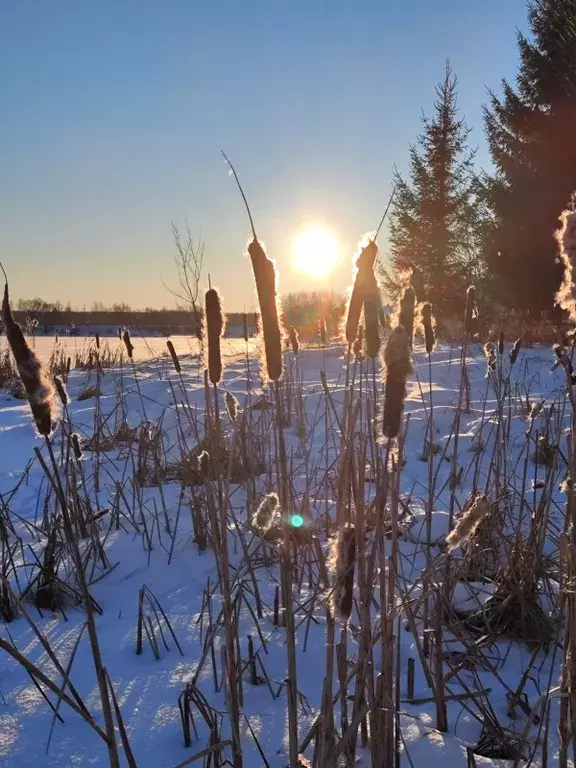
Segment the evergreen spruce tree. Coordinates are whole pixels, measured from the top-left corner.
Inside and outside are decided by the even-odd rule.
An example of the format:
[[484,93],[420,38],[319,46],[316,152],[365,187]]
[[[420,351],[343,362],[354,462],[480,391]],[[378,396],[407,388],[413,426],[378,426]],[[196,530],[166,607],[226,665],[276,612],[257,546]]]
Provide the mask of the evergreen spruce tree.
[[390,295],[395,296],[407,270],[412,271],[412,280],[418,299],[431,302],[437,312],[446,313],[456,310],[469,281],[480,276],[482,266],[478,259],[478,249],[481,230],[478,201],[479,186],[474,171],[474,154],[467,146],[469,130],[463,120],[458,118],[457,99],[457,80],[447,63],[445,77],[436,90],[435,113],[433,119],[423,118],[424,130],[417,140],[417,145],[410,147],[409,182],[396,171],[395,178],[396,193],[390,216],[391,270],[383,269],[384,284]]
[[554,235],[559,225],[558,216],[569,205],[576,186],[576,0],[532,0],[529,7],[529,23],[533,39],[529,41],[519,33],[520,66],[516,91],[504,80],[501,100],[492,94],[485,116],[487,134],[496,174],[487,182],[495,222],[488,232],[485,255],[500,302],[516,308],[533,312],[551,309],[561,278],[561,268],[556,259],[557,252]]

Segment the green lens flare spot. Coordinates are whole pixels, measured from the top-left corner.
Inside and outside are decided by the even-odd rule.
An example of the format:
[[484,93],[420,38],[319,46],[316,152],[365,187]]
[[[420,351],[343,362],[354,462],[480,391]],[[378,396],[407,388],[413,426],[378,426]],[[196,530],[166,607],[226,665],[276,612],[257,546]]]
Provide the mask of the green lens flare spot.
[[296,514],[290,516],[290,522],[293,527],[298,528],[303,526],[304,524],[304,518],[300,515]]

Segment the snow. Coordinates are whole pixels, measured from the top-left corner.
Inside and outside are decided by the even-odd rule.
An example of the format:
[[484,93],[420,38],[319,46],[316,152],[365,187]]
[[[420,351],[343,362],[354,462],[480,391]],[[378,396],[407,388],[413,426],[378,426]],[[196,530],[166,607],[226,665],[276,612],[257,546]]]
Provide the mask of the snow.
[[[89,590],[104,612],[95,618],[104,664],[113,682],[138,768],[174,767],[205,747],[209,733],[196,716],[199,739],[185,749],[177,701],[182,689],[197,671],[207,630],[200,623],[206,589],[218,580],[215,560],[209,549],[202,553],[194,543],[189,502],[181,503],[179,482],[167,482],[161,487],[140,487],[139,512],[147,519],[153,548],[133,529],[104,531],[101,537],[112,569],[100,574]],[[181,436],[182,412],[203,423],[206,404],[202,368],[194,352],[196,342],[180,337],[172,337],[182,364],[182,379],[174,373],[163,339],[134,337],[136,366],[104,371],[100,398],[78,402],[77,395],[96,375],[73,369],[68,382],[70,420],[83,439],[92,435],[97,408],[116,419],[120,408],[132,426],[162,422],[168,454],[175,455],[180,439],[196,445],[191,424]],[[47,754],[52,712],[23,668],[0,649],[0,764],[15,766],[108,766],[107,749],[94,731],[63,702]],[[328,350],[302,349],[297,365],[289,352],[285,359],[293,377],[302,377],[307,429],[304,439],[294,422],[285,432],[296,498],[303,499],[308,488],[312,514],[334,513],[337,480],[335,467],[324,477],[325,459],[332,466],[339,450],[339,435],[331,417],[328,435],[325,431],[324,400],[320,371],[325,370],[329,390],[339,414],[344,400],[345,362],[342,348],[334,343]],[[23,585],[44,544],[32,538],[21,520],[40,525],[46,481],[33,449],[46,450],[32,427],[28,404],[0,394],[0,493],[26,546],[15,553]],[[403,714],[400,718],[405,749],[415,767],[440,763],[447,768],[466,765],[466,746],[477,742],[482,727],[458,700],[448,702],[448,734],[436,731],[434,705],[405,703],[405,666],[408,656],[416,659],[415,698],[431,697],[410,631],[401,636]],[[413,584],[413,599],[422,591],[417,579],[424,565],[428,463],[421,461],[429,403],[428,360],[421,346],[415,348],[415,371],[409,382],[405,409],[409,421],[401,479],[401,496],[414,519],[399,543],[406,582]],[[440,344],[432,358],[432,395],[434,407],[434,440],[441,450],[435,457],[437,494],[432,515],[433,557],[440,557],[449,527],[450,436],[460,379],[460,348]],[[457,515],[471,492],[476,461],[480,484],[488,472],[495,427],[492,415],[497,400],[485,377],[486,369],[482,348],[474,344],[469,350],[472,410],[461,417],[459,460],[464,466],[457,494]],[[273,698],[267,684],[251,686],[244,675],[241,732],[246,768],[264,765],[246,722],[247,718],[272,768],[288,765],[286,691]],[[307,733],[319,711],[325,668],[325,618],[320,610],[307,622],[305,611],[296,606],[297,654],[300,738]],[[263,647],[249,610],[241,610],[239,635],[242,658],[246,658],[248,635],[252,636],[276,695],[287,673],[284,629],[272,625],[271,611],[279,570],[274,565],[256,572],[264,606]],[[506,692],[516,687],[532,651],[522,644],[504,641],[493,648],[499,675],[492,675],[487,667],[459,673],[470,688],[491,688],[490,701],[506,723]],[[268,393],[259,378],[254,342],[250,342],[250,372],[247,368],[244,341],[228,339],[224,343],[225,372],[219,389],[221,413],[225,413],[224,394],[227,389],[238,398],[241,410]],[[522,350],[512,378],[519,388],[530,386],[530,402],[563,400],[564,371],[549,372],[554,359],[549,347]],[[183,651],[182,656],[167,632],[168,651],[159,642],[160,659],[156,661],[146,640],[142,655],[135,655],[139,590],[144,584],[153,592],[168,617]],[[28,601],[24,606],[65,667],[86,617],[82,608],[67,607],[66,614],[41,613]],[[9,624],[0,624],[0,634],[60,685],[61,679],[26,619],[22,615]],[[72,668],[71,681],[101,726],[103,720],[88,636],[84,631]],[[99,510],[112,506],[119,482],[132,494],[131,468],[120,447],[101,458],[101,484],[96,498]],[[458,583],[450,599],[459,613],[476,612],[494,594],[492,583]],[[559,679],[558,658],[543,657],[525,688],[531,702],[546,688],[548,678]],[[510,472],[522,475],[518,460],[528,424],[520,410],[512,413]],[[210,661],[199,674],[199,686],[211,705],[226,714],[223,691],[215,691]],[[247,530],[246,485],[230,485],[230,507],[241,529]],[[163,525],[154,521],[165,507],[172,528],[179,522],[173,550]],[[255,490],[259,496],[273,489],[270,471],[255,480]],[[54,340],[40,337],[34,341],[39,356],[49,359]],[[264,411],[252,411],[256,429],[265,434],[270,416]],[[232,567],[240,565],[243,552],[230,531]],[[70,352],[90,343],[85,338],[60,339]],[[554,764],[557,747],[555,726],[550,724],[550,764]],[[541,601],[549,612],[557,586],[547,587]],[[305,578],[297,600],[301,607],[311,596]],[[504,766],[502,761],[476,756],[477,766]],[[352,631],[348,636],[348,657],[355,658],[358,650]],[[445,642],[452,652],[462,647],[457,639],[446,632]],[[487,447],[478,457],[473,448],[479,434]],[[451,693],[463,692],[456,678],[448,683]],[[371,383],[371,364],[367,362],[363,387]],[[213,597],[213,616],[221,609],[217,590]],[[369,766],[369,753],[360,751],[360,765]],[[87,472],[96,454],[84,453]],[[54,437],[56,455],[60,450],[61,430]],[[556,493],[558,509],[563,509],[564,495]],[[367,496],[376,492],[367,482]],[[224,739],[229,725],[224,715]]]

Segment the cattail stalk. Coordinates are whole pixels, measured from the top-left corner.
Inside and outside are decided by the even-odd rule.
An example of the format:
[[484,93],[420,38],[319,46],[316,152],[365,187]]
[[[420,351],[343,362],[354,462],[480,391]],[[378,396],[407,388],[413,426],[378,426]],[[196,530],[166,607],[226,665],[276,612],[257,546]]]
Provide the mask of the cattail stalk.
[[384,351],[384,361],[386,370],[383,423],[383,433],[385,437],[390,438],[397,437],[400,431],[406,388],[406,378],[412,371],[409,337],[403,326],[399,325],[391,333]]
[[476,294],[475,287],[472,285],[468,287],[466,296],[465,317],[464,331],[466,339],[475,337],[478,332],[478,312],[476,304]]
[[373,278],[373,272],[374,266],[378,253],[378,249],[374,241],[370,240],[362,249],[356,260],[356,273],[347,309],[345,329],[345,337],[348,345],[352,345],[357,337],[362,310],[367,294],[369,295],[372,286],[370,282],[370,274]]
[[224,326],[224,318],[222,310],[220,297],[216,289],[210,288],[205,295],[206,320],[208,341],[208,370],[210,382],[215,385],[221,380],[222,372],[222,365],[220,341]]
[[407,286],[404,291],[400,301],[398,324],[404,328],[408,338],[409,347],[412,348],[413,343],[414,325],[414,320],[416,300],[416,296],[414,290],[411,286]]
[[366,354],[373,359],[379,355],[380,346],[379,325],[378,312],[380,305],[380,294],[378,284],[372,269],[366,273],[365,282],[364,315],[366,335]]
[[64,383],[62,379],[59,375],[55,375],[53,381],[60,401],[64,407],[68,405],[70,401],[70,399]]
[[331,604],[333,614],[338,616],[343,621],[348,621],[352,612],[353,602],[354,573],[357,554],[356,541],[356,532],[353,525],[345,525],[340,529],[332,550],[328,565],[333,574],[333,586],[331,592]]
[[171,340],[167,340],[167,347],[172,360],[175,371],[179,374],[181,373],[181,365],[173,344]]
[[8,342],[17,365],[19,375],[27,395],[36,427],[40,435],[47,437],[51,434],[53,421],[56,416],[56,407],[54,387],[47,374],[40,360],[27,344],[21,326],[14,320],[10,305],[8,283],[6,278],[2,310],[2,315]]
[[260,320],[262,329],[268,378],[273,381],[279,380],[282,375],[282,342],[279,321],[276,286],[276,272],[274,263],[267,256],[256,236],[247,247],[251,260],[256,288],[260,309]]
[[297,330],[292,324],[289,328],[289,339],[292,350],[294,355],[298,355],[299,349],[299,336]]
[[431,354],[435,346],[436,340],[433,325],[432,307],[430,303],[424,303],[421,308],[421,318],[425,341],[425,345],[427,354]]
[[225,394],[225,399],[227,411],[229,416],[231,420],[235,422],[237,418],[238,410],[238,400],[231,392],[227,391]]

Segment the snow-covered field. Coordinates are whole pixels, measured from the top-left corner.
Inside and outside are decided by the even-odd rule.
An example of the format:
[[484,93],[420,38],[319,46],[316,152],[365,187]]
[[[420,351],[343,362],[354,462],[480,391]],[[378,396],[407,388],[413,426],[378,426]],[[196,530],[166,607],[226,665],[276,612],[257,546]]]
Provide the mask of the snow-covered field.
[[[67,385],[71,400],[64,417],[85,444],[98,428],[100,450],[86,451],[78,464],[68,454],[67,426],[60,426],[52,439],[55,460],[71,504],[87,509],[91,535],[80,539],[90,593],[101,610],[94,615],[102,660],[113,686],[136,765],[140,768],[173,768],[208,747],[210,731],[196,708],[191,746],[185,747],[177,699],[191,680],[215,713],[221,713],[221,741],[230,740],[228,706],[222,684],[223,626],[215,630],[212,657],[209,624],[217,623],[222,602],[216,561],[210,546],[200,552],[193,519],[207,521],[210,504],[226,504],[231,583],[237,597],[237,653],[242,665],[240,735],[246,768],[288,766],[286,630],[273,622],[274,595],[280,580],[277,543],[263,544],[250,528],[249,517],[265,493],[278,490],[272,389],[259,378],[253,343],[248,367],[243,341],[224,341],[225,371],[217,392],[222,426],[233,451],[240,443],[259,455],[259,472],[200,483],[189,482],[182,464],[205,435],[206,397],[203,372],[186,339],[173,338],[183,369],[179,376],[164,353],[165,339],[135,339],[135,363],[101,373],[71,370]],[[436,704],[421,663],[423,587],[441,595],[451,506],[456,521],[471,491],[486,491],[502,524],[524,541],[545,506],[545,519],[539,531],[547,565],[535,564],[542,615],[558,633],[558,537],[563,528],[566,496],[557,489],[566,472],[566,440],[560,435],[569,423],[563,368],[550,372],[555,356],[550,348],[522,349],[508,380],[510,344],[498,364],[503,371],[486,378],[486,361],[480,345],[470,346],[467,361],[471,404],[461,412],[456,457],[453,428],[461,381],[460,347],[438,346],[430,359],[417,344],[405,407],[406,434],[400,478],[396,595],[388,618],[400,639],[393,653],[399,693],[399,747],[402,766],[466,766],[467,748],[478,743],[488,713],[527,759],[535,750],[534,766],[541,764],[541,741],[548,742],[548,766],[557,764],[558,695],[550,694],[550,722],[545,733],[540,698],[559,684],[562,655],[553,637],[539,642],[482,625],[483,610],[502,583],[502,570],[487,568],[484,577],[451,579],[441,632],[448,731],[438,731]],[[73,654],[69,681],[102,730],[104,722],[84,608],[68,597],[61,610],[39,609],[26,588],[38,577],[57,508],[54,491],[34,449],[39,450],[52,477],[55,473],[43,441],[35,435],[27,403],[0,393],[0,524],[3,575],[22,599],[17,619],[0,623],[0,636],[61,688],[64,679],[49,657],[54,652],[65,671]],[[364,479],[363,489],[353,484],[355,506],[363,505],[367,521],[376,515],[377,469],[386,454],[386,442],[372,440],[373,391],[380,404],[382,383],[370,360],[351,366],[354,390],[349,413],[355,412],[353,460],[342,464],[340,440],[347,364],[343,348],[335,343],[326,350],[302,348],[297,359],[286,353],[290,400],[284,404],[290,514],[302,516],[326,550],[325,529],[339,502],[351,510],[351,499],[337,499],[343,470]],[[19,662],[0,647],[0,765],[18,766],[106,766],[110,762],[104,739],[63,701],[47,748],[54,714],[38,687],[56,707],[58,697],[30,675]],[[327,658],[326,598],[311,544],[298,545],[294,590],[299,740],[303,741],[320,713]],[[360,654],[361,619],[357,601],[348,626],[335,624],[350,675]],[[166,614],[182,652],[178,648],[163,617],[146,604],[151,623],[143,634],[143,653],[136,654],[139,589],[148,586]],[[76,588],[76,577],[65,545],[55,544],[59,579]],[[375,638],[380,628],[380,605],[384,600],[377,567],[370,622]],[[425,458],[432,372],[433,468]],[[546,433],[553,458],[534,463],[534,445]],[[238,398],[240,411],[235,423],[226,413],[225,392]],[[430,468],[435,478],[429,537],[426,524]],[[54,340],[37,338],[36,350],[45,360],[50,356]],[[358,741],[357,765],[371,766],[370,750]],[[410,702],[407,685],[409,658],[415,661],[414,693]],[[252,683],[248,652],[249,636],[255,652],[257,684]],[[476,754],[477,766],[506,765],[504,761]],[[373,651],[371,675],[379,675],[380,640]],[[340,704],[334,706],[336,741],[342,736]],[[366,553],[375,552],[373,527],[367,523]],[[393,546],[387,536],[384,570],[388,579]],[[100,389],[100,398],[77,399],[91,385]],[[348,686],[348,723],[352,715],[355,679]],[[126,423],[137,430],[121,443],[119,428]],[[545,400],[542,410],[532,418],[525,411]],[[159,659],[147,635],[153,625]],[[333,694],[341,690],[335,663]],[[99,540],[104,556],[88,546]],[[471,613],[477,618],[474,628],[464,620]],[[67,346],[89,343],[66,338]],[[304,753],[311,759],[314,739]],[[232,762],[230,746],[221,753]],[[257,591],[263,610],[257,617]],[[320,372],[325,371],[328,399]],[[362,449],[366,468],[357,460]],[[490,554],[498,561],[498,544]]]

